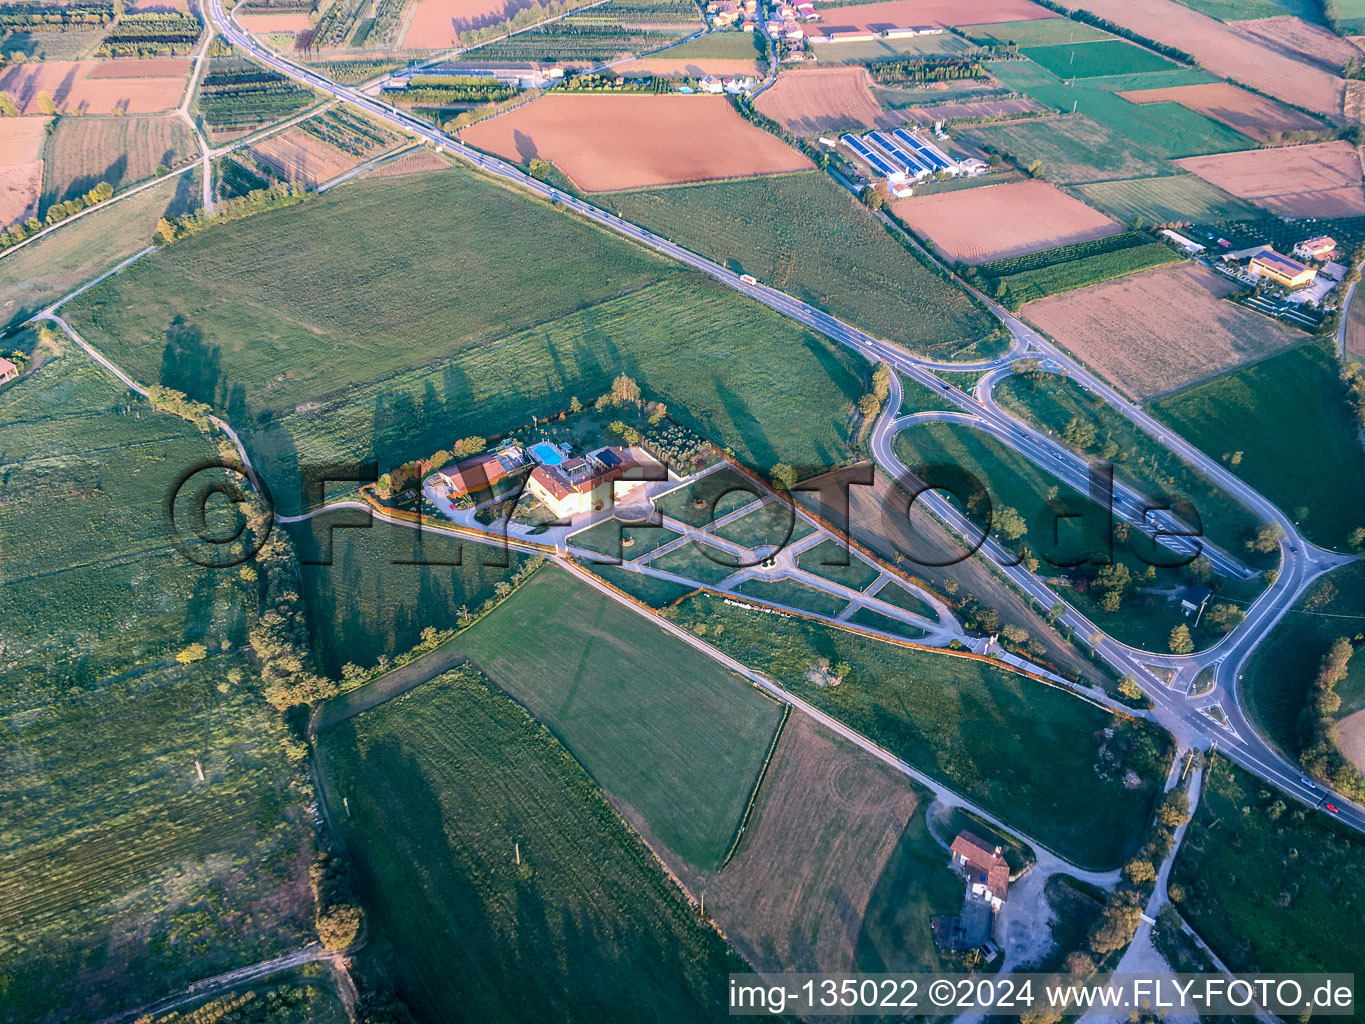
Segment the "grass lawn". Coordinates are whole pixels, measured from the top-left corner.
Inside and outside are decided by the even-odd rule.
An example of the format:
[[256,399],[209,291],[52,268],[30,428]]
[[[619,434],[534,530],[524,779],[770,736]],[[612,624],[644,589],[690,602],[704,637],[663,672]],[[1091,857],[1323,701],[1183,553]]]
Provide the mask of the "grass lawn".
[[655,608],[662,608],[693,592],[696,588],[606,564],[590,564],[589,568],[594,574],[630,595]]
[[680,534],[660,526],[628,526],[614,518],[610,518],[570,536],[569,543],[577,547],[593,551],[613,559],[634,560],[678,538]]
[[841,543],[831,539],[825,541],[799,554],[797,558],[798,567],[814,574],[859,591],[866,590],[880,575],[880,570],[862,559]]
[[1073,419],[1095,427],[1095,441],[1087,448],[1078,450],[1089,459],[1102,455],[1109,440],[1119,447],[1112,457],[1118,476],[1155,501],[1169,501],[1173,495],[1186,498],[1200,515],[1205,535],[1224,549],[1258,567],[1269,568],[1274,559],[1246,552],[1245,543],[1260,526],[1259,517],[1087,390],[1065,376],[1049,375],[1036,382],[1018,374],[1003,379],[993,392],[1001,406],[1061,439]]
[[[896,438],[896,452],[911,471],[917,466],[938,466],[953,474],[965,469],[989,495],[993,522],[1007,507],[1017,510],[1028,527],[1027,534],[1013,545],[1027,543],[1041,563],[1039,572],[1070,588],[1065,594],[1095,623],[1123,641],[1150,650],[1166,652],[1171,628],[1186,621],[1175,603],[1142,591],[1138,588],[1165,590],[1186,582],[1179,568],[1156,568],[1153,578],[1142,579],[1151,561],[1175,558],[1174,552],[1158,547],[1134,528],[1126,543],[1113,539],[1112,560],[1127,566],[1132,581],[1117,612],[1105,611],[1088,583],[1112,557],[1106,543],[1112,527],[1108,512],[993,437],[968,426],[950,423],[929,423],[912,426]],[[967,501],[967,514],[979,528],[986,524],[984,505],[974,505],[970,491],[965,490],[957,502]],[[1201,648],[1221,634],[1201,626],[1193,638]],[[1055,489],[1067,517],[1081,516],[1085,519],[1060,518],[1047,497]],[[1232,581],[1214,580],[1218,587],[1241,591]]]
[[967,295],[917,259],[870,212],[822,172],[807,173],[604,195],[596,198],[622,216],[687,247],[842,318],[878,336],[899,343],[920,354],[943,358],[976,358],[1003,350],[1003,341],[975,344],[995,332],[996,322],[976,306]]
[[655,503],[656,510],[661,514],[699,528],[707,527],[716,520],[759,499],[762,495],[761,488],[739,472],[727,466],[716,470],[660,497]]
[[[184,421],[154,412],[78,351],[60,355],[44,344],[39,368],[0,391],[0,440],[5,479],[0,525],[4,586],[0,586],[4,670],[0,672],[0,726],[6,737],[0,774],[0,805],[16,809],[0,832],[0,973],[3,977],[0,1022],[103,1017],[181,989],[197,978],[234,969],[299,947],[310,938],[309,904],[297,884],[314,832],[298,788],[303,780],[286,754],[287,729],[261,697],[254,667],[241,651],[256,614],[256,593],[238,575],[197,567],[173,549],[161,506],[183,473],[217,457],[210,442]],[[203,659],[182,665],[174,657],[195,642],[204,646]]]
[[783,501],[773,500],[711,531],[717,536],[741,545],[751,550],[766,547],[784,547],[813,533],[814,529],[807,521],[796,516],[794,510]]
[[453,643],[495,681],[545,723],[611,796],[634,810],[657,838],[690,863],[705,870],[716,866],[729,849],[779,718],[778,706],[742,680],[633,611],[559,570],[547,567]]
[[961,962],[938,951],[933,939],[932,920],[935,916],[956,914],[961,908],[963,885],[960,877],[949,867],[948,854],[929,831],[924,817],[930,802],[926,799],[911,817],[877,883],[859,932],[855,954],[858,971],[877,973],[958,970]]
[[463,607],[473,613],[492,596],[497,583],[508,580],[528,560],[526,554],[375,521],[370,528],[355,529],[329,525],[363,521],[363,513],[343,509],[289,527],[296,544],[314,649],[323,669],[336,678],[347,661],[368,669],[383,655],[391,657],[415,647],[424,628],[453,629]]
[[871,609],[859,608],[846,620],[852,623],[895,635],[911,640],[921,639],[927,635],[925,631]]
[[1095,27],[1065,18],[1044,18],[1032,20],[1008,22],[964,27],[966,34],[975,39],[991,40],[1001,43],[1013,43],[1020,47],[1039,47],[1070,43],[1080,43],[1116,39],[1113,35]]
[[[849,438],[849,406],[864,391],[869,372],[863,361],[802,330],[770,310],[509,187],[459,169],[401,179],[360,180],[307,203],[223,225],[168,247],[81,297],[68,314],[113,358],[142,380],[162,382],[213,403],[239,425],[284,511],[298,504],[300,464],[377,460],[382,469],[449,445],[452,436],[488,436],[564,410],[575,395],[587,400],[608,390],[612,377],[623,371],[635,377],[648,397],[666,401],[676,422],[732,448],[753,465],[825,466],[842,458]],[[714,368],[738,335],[747,338],[748,372],[723,381]]]
[[[1365,563],[1355,562],[1336,570],[1313,585],[1255,651],[1246,668],[1241,685],[1250,718],[1265,735],[1291,757],[1296,759],[1302,748],[1298,719],[1312,693],[1319,668],[1333,642],[1343,636],[1354,639],[1360,632],[1365,613]],[[1362,707],[1361,694],[1365,692],[1365,656],[1358,652],[1349,662],[1348,675],[1335,688],[1342,698],[1341,717]]]
[[1176,858],[1171,881],[1185,891],[1178,910],[1232,971],[1239,972],[1268,971],[1293,972],[1349,971],[1365,960],[1365,878],[1358,869],[1365,857],[1365,839],[1322,814],[1281,799],[1263,783],[1221,758],[1214,758],[1206,775],[1199,809]]
[[921,615],[932,621],[938,621],[938,613],[928,604],[912,592],[893,582],[885,585],[873,595],[878,599],[915,614]]
[[[1140,842],[1172,752],[1166,733],[1140,722],[1126,722],[1065,693],[979,661],[897,647],[803,619],[785,619],[726,606],[710,595],[697,595],[680,604],[677,620],[752,669],[767,672],[797,695],[808,700],[912,764],[967,796],[1064,856],[1091,867],[1119,865]],[[839,687],[821,688],[804,677],[819,656],[848,669]],[[1130,768],[1147,781],[1135,791],[1124,788],[1122,775]],[[1115,728],[1115,737],[1105,741],[1104,729]]]
[[546,1014],[565,1021],[722,1019],[725,975],[737,962],[721,938],[702,924],[648,851],[603,797],[590,777],[553,734],[475,672],[461,669],[321,734],[319,745],[327,792],[336,806],[345,796],[350,812],[342,827],[378,926],[393,948],[391,968],[412,1008],[435,1018],[456,1005],[473,1020],[528,1019]]
[[727,552],[696,541],[692,541],[648,561],[650,567],[682,576],[701,584],[713,586],[738,571],[738,562]]
[[[1216,378],[1155,402],[1151,411],[1212,457],[1225,459],[1233,471],[1292,516],[1309,540],[1331,547],[1342,547],[1352,529],[1365,524],[1365,456],[1358,438],[1358,428],[1341,388],[1334,356],[1323,343],[1311,343]],[[1233,467],[1230,456],[1241,451],[1241,462]]]
[[194,209],[199,192],[195,183],[197,172],[189,172],[61,225],[59,229],[0,258],[0,326],[17,324],[60,297],[151,244],[157,221],[162,215],[184,213]]
[[750,579],[736,588],[737,592],[760,600],[786,605],[816,614],[834,617],[846,607],[848,602],[835,596],[793,579],[770,580]]
[[1105,40],[1027,47],[1021,50],[1023,54],[1060,78],[1086,78],[1169,70],[1176,67],[1170,60],[1120,39]]

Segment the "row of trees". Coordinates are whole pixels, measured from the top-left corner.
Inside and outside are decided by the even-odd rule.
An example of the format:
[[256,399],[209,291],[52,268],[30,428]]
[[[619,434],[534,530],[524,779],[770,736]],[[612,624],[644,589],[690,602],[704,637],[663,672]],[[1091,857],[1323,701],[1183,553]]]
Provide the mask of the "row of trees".
[[194,235],[216,224],[242,219],[272,210],[295,205],[309,199],[310,195],[304,185],[280,182],[263,189],[254,190],[242,196],[221,202],[214,214],[210,215],[201,210],[175,218],[161,217],[158,221],[155,234],[159,241],[166,244]]
[[[0,233],[0,250],[14,246],[49,226],[59,223],[78,212],[112,197],[115,189],[107,182],[101,182],[83,195],[52,205],[47,212],[43,222],[32,216],[21,224],[15,224]],[[6,108],[8,94],[0,93],[0,112]]]
[[1301,714],[1300,728],[1305,743],[1299,762],[1312,774],[1329,782],[1333,788],[1356,799],[1365,798],[1365,777],[1341,752],[1337,744],[1336,714],[1340,711],[1342,700],[1335,687],[1347,676],[1349,662],[1354,652],[1354,646],[1348,637],[1339,637],[1331,645],[1319,668],[1309,702]]

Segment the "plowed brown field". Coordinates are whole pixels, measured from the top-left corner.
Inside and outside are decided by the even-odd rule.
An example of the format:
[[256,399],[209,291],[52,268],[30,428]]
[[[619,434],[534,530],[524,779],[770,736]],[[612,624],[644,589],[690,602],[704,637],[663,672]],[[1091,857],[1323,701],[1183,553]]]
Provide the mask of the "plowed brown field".
[[807,157],[746,121],[721,96],[551,94],[463,130],[459,135],[467,143],[520,164],[537,157],[551,161],[585,191],[602,191],[806,170],[813,166]]
[[1256,150],[1181,159],[1175,163],[1230,193],[1254,203],[1281,217],[1348,217],[1365,215],[1365,192],[1361,185],[1361,164],[1356,149],[1346,141]]
[[1237,284],[1207,268],[1187,263],[1140,273],[1095,286],[1026,303],[1022,315],[1111,381],[1144,398],[1170,391],[1305,340],[1304,333],[1223,299],[1241,289]]
[[458,45],[458,32],[503,21],[530,4],[529,0],[418,0],[402,42],[404,49],[444,49]]
[[782,73],[774,85],[759,96],[755,103],[760,112],[796,134],[805,135],[820,132],[854,131],[876,127],[901,127],[905,118],[887,114],[872,95],[870,76],[864,67],[855,66],[789,71]]
[[932,24],[944,26],[971,25],[1059,17],[1055,13],[1029,0],[974,0],[970,4],[959,0],[890,0],[886,2],[844,7],[820,8],[822,29],[880,29]]
[[1260,91],[1293,104],[1322,114],[1338,114],[1341,110],[1343,81],[1326,72],[1297,62],[1251,35],[1239,33],[1236,29],[1172,0],[1085,0],[1085,9],[1145,36],[1193,54],[1205,68],[1218,76],[1244,82]]
[[[9,67],[0,73],[0,90],[11,94],[23,114],[39,114],[38,94],[44,92],[51,96],[59,112],[108,113],[119,110],[129,113],[149,113],[172,109],[179,103],[185,84],[184,73],[166,74],[160,68],[149,69],[160,73],[152,76],[141,76],[140,61],[94,62],[67,62],[51,61]],[[147,64],[189,66],[185,61],[148,61]],[[108,69],[117,69],[120,77],[108,78]],[[103,76],[96,78],[94,73],[103,71]]]
[[930,238],[946,260],[976,264],[1119,233],[1124,227],[1046,182],[1032,180],[980,187],[896,201],[891,210],[914,231]]
[[308,13],[303,11],[296,12],[270,13],[239,13],[236,18],[243,28],[254,34],[283,33],[291,32],[296,33],[308,30],[310,26]]
[[1235,22],[1236,30],[1268,47],[1294,59],[1306,61],[1336,75],[1346,61],[1351,58],[1361,59],[1364,54],[1354,43],[1331,32],[1327,29],[1295,17],[1278,17]]
[[299,129],[294,128],[270,137],[252,146],[251,150],[287,180],[313,186],[354,167],[370,157],[348,154]]

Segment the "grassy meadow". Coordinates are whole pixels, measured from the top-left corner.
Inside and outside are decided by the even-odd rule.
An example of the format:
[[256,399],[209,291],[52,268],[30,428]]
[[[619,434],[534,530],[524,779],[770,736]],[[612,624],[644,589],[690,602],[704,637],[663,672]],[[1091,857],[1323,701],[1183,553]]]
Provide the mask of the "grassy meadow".
[[[1068,858],[1093,867],[1112,867],[1122,862],[1139,844],[1172,753],[1166,734],[1143,723],[1123,721],[1075,697],[980,661],[900,648],[806,620],[786,619],[729,607],[710,595],[697,595],[680,604],[676,620],[750,668],[770,674],[784,686]],[[819,687],[804,678],[817,658],[847,670],[838,687]],[[1146,780],[1140,788],[1128,790],[1121,780],[1129,768]]]
[[691,864],[704,870],[716,866],[728,851],[779,719],[779,707],[743,680],[628,608],[558,569],[545,569],[453,643],[493,680],[543,721],[615,800],[633,809],[652,834]]
[[462,609],[474,612],[527,561],[526,554],[375,521],[369,528],[347,528],[340,524],[363,521],[364,512],[341,510],[289,527],[301,564],[303,591],[315,653],[325,671],[336,677],[347,661],[367,669],[385,655],[391,658],[415,647],[424,628],[446,629],[456,627]]
[[[304,944],[311,933],[305,869],[313,830],[298,788],[296,744],[253,686],[253,667],[242,652],[258,596],[237,574],[199,568],[172,549],[161,504],[183,473],[216,455],[210,443],[185,422],[154,412],[79,352],[60,355],[44,344],[39,369],[0,391],[0,457],[6,478],[0,520],[5,585],[0,587],[4,672],[0,674],[0,721],[7,740],[0,747],[0,804],[12,809],[0,837],[0,1022],[99,1018],[181,989],[198,978],[266,959]],[[182,663],[175,656],[193,644],[201,645],[200,659]]]
[[1207,771],[1199,809],[1178,852],[1171,878],[1172,889],[1179,888],[1178,910],[1220,958],[1235,972],[1273,971],[1286,972],[1349,971],[1365,957],[1365,885],[1358,867],[1365,856],[1365,840],[1323,814],[1282,799],[1259,780],[1221,758],[1215,758]]
[[1120,39],[1103,40],[1025,47],[1020,52],[1061,79],[1088,78],[1171,70],[1176,67],[1169,59]]
[[[1231,470],[1292,516],[1306,537],[1327,547],[1343,547],[1351,530],[1365,524],[1365,457],[1358,439],[1358,428],[1338,378],[1335,358],[1325,343],[1310,343],[1156,401],[1151,408],[1157,416],[1213,458],[1223,459]],[[1235,466],[1232,456],[1242,453]]]
[[1235,220],[1256,220],[1265,217],[1264,212],[1192,174],[1181,173],[1156,177],[1097,182],[1078,186],[1077,190],[1086,201],[1125,223],[1133,225],[1139,217],[1144,225],[1151,227],[1168,224],[1207,223]]
[[[863,361],[737,294],[524,195],[461,170],[399,180],[357,181],[311,202],[221,226],[170,246],[81,297],[68,312],[90,339],[142,380],[159,381],[213,403],[241,426],[284,510],[298,504],[298,468],[309,463],[377,459],[383,468],[449,445],[454,436],[496,434],[608,391],[612,377],[623,371],[636,377],[647,396],[667,402],[674,420],[726,446],[754,465],[826,466],[846,458],[851,406],[867,385]],[[721,377],[716,360],[732,357],[736,337],[745,337],[746,373]]]
[[919,354],[942,359],[975,358],[1000,351],[1004,342],[985,341],[997,324],[964,293],[921,262],[859,203],[822,172],[810,172],[737,181],[605,194],[594,198],[621,216],[742,273],[746,273],[880,337],[899,343]]
[[739,964],[722,939],[701,923],[662,869],[556,737],[477,673],[466,669],[446,674],[414,691],[322,733],[319,742],[326,791],[333,806],[350,805],[343,829],[377,926],[394,949],[388,968],[405,997],[420,1014],[440,1017],[454,1007],[473,1020],[552,1019],[566,1021],[624,1021],[723,1020],[725,975]]

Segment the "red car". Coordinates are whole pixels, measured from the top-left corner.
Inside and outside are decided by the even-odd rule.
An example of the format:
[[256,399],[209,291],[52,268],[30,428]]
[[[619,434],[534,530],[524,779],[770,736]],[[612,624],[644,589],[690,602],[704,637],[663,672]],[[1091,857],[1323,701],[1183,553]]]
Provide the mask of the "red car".
[[1334,814],[1339,814],[1339,808],[1334,804],[1330,802],[1324,804],[1326,810]]

